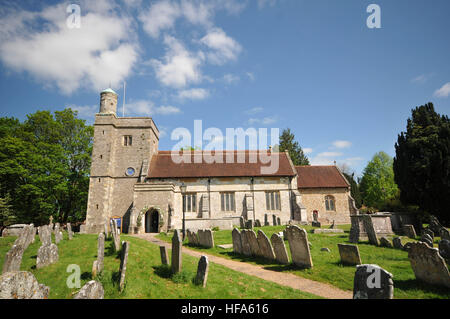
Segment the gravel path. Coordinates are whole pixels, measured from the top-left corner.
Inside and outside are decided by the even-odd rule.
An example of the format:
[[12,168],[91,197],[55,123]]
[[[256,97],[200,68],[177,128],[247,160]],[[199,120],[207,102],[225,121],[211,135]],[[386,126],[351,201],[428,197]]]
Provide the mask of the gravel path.
[[[273,271],[265,269],[261,266],[232,260],[196,251],[183,246],[183,253],[199,258],[203,255],[207,256],[210,262],[216,263],[231,269],[269,281],[296,289],[329,299],[352,299],[352,292],[348,291],[345,291],[331,285],[311,280],[297,276],[293,274]],[[152,233],[133,235],[134,236],[148,241],[157,245],[164,245],[170,249],[172,245],[155,237],[158,234]]]

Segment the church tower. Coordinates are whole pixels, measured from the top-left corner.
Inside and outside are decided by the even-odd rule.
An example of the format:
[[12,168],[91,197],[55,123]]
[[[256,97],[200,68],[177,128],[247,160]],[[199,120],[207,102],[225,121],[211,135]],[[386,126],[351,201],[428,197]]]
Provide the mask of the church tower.
[[121,227],[125,233],[128,229],[127,223],[133,206],[133,192],[134,184],[141,180],[141,174],[147,171],[151,156],[158,151],[159,132],[151,117],[117,117],[118,94],[109,88],[100,92],[100,104],[99,113],[95,114],[94,135],[88,201],[85,230],[88,233],[97,233],[103,231],[104,224],[109,222],[109,218],[121,218],[122,222]]

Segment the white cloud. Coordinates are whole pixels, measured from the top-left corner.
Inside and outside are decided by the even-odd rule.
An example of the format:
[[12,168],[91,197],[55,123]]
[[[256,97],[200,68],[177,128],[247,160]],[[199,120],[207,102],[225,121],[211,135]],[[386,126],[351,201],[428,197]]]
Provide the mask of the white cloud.
[[261,9],[262,9],[267,6],[274,6],[276,4],[277,0],[257,0],[258,8]]
[[439,97],[448,97],[450,94],[450,82],[448,82],[445,84],[439,89],[434,92],[434,96]]
[[318,155],[310,159],[310,163],[313,165],[333,165],[336,158],[342,156],[343,154],[339,152],[323,152],[318,154],[316,154]]
[[178,108],[173,106],[160,106],[155,109],[155,113],[158,114],[164,115],[177,114],[181,112],[182,111]]
[[253,115],[259,113],[263,111],[263,108],[261,107],[255,107],[246,111],[244,112],[249,115]]
[[346,148],[350,147],[352,144],[350,141],[341,140],[337,140],[332,143],[332,144],[334,147],[339,149]]
[[195,100],[201,100],[206,98],[209,97],[209,91],[205,89],[201,88],[192,88],[194,89],[183,90],[178,93],[178,98],[182,100],[186,99]]
[[339,152],[323,152],[318,154],[319,157],[338,157],[343,155],[343,153]]
[[152,101],[144,100],[138,100],[136,101],[132,101],[126,104],[125,107],[126,116],[134,115],[138,115],[149,116],[156,114],[165,115],[176,114],[182,112],[179,108],[172,106],[162,106],[156,107]]
[[248,120],[248,124],[251,125],[257,124],[268,125],[275,123],[278,120],[276,116],[268,116],[270,117],[258,118],[251,118]]
[[170,87],[181,88],[191,83],[197,83],[201,81],[202,77],[200,67],[203,60],[203,56],[201,53],[197,54],[192,53],[187,50],[180,41],[171,36],[166,35],[163,42],[168,46],[166,54],[163,59],[163,62],[155,59],[150,60],[150,64],[154,69],[156,74],[156,78],[163,84]]
[[206,55],[209,61],[214,64],[221,65],[229,61],[234,61],[242,50],[241,45],[232,38],[226,35],[226,34],[222,29],[218,28],[213,28],[199,41],[207,47],[212,50],[208,52],[207,51]]
[[181,16],[180,4],[165,0],[154,3],[150,6],[148,10],[142,11],[138,18],[142,22],[144,31],[152,37],[157,38],[161,31],[173,28],[177,19]]
[[240,81],[240,77],[232,74],[226,74],[223,76],[223,80],[227,83],[230,84],[239,82]]
[[304,155],[305,154],[309,154],[313,152],[313,149],[311,148],[303,148]]
[[[130,20],[126,17],[121,16],[113,12],[114,5],[104,1],[99,1],[94,4],[82,1],[82,7],[81,28],[68,28],[66,22],[66,4],[45,7],[41,12],[31,12],[15,9],[0,18],[0,58],[7,67],[18,72],[26,72],[47,86],[56,85],[64,94],[70,94],[81,87],[90,88],[96,91],[106,87],[110,84],[118,87],[130,74],[139,57],[138,46]],[[44,21],[44,28],[40,27]]]

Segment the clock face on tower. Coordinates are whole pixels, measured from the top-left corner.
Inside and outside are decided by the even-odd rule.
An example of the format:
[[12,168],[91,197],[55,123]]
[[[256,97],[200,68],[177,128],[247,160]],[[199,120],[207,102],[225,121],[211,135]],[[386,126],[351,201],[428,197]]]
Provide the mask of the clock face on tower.
[[135,172],[134,168],[130,167],[128,169],[127,167],[126,174],[128,176],[132,176],[136,173]]

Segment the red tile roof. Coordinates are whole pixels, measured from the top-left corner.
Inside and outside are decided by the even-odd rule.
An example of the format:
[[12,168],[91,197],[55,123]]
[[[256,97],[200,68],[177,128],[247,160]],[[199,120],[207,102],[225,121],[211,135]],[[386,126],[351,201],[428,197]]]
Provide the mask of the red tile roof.
[[[156,179],[167,178],[188,178],[211,177],[235,177],[280,176],[295,176],[296,174],[286,153],[278,153],[272,152],[272,155],[279,155],[279,161],[278,170],[272,174],[262,174],[261,167],[269,167],[271,163],[262,163],[257,151],[223,151],[222,155],[223,163],[207,163],[202,156],[203,151],[193,151],[191,154],[191,159],[190,163],[176,163],[171,156],[172,151],[159,151],[151,160],[147,177]],[[238,159],[238,154],[245,157],[244,163],[237,163]],[[256,163],[250,163],[250,154],[256,155]],[[234,157],[234,163],[227,163],[227,155]],[[194,163],[194,156],[198,157],[202,163]],[[215,154],[213,150],[212,154]]]
[[332,165],[333,166],[295,166],[298,174],[297,183],[299,188],[334,188],[347,187],[351,186],[340,172],[336,166]]

